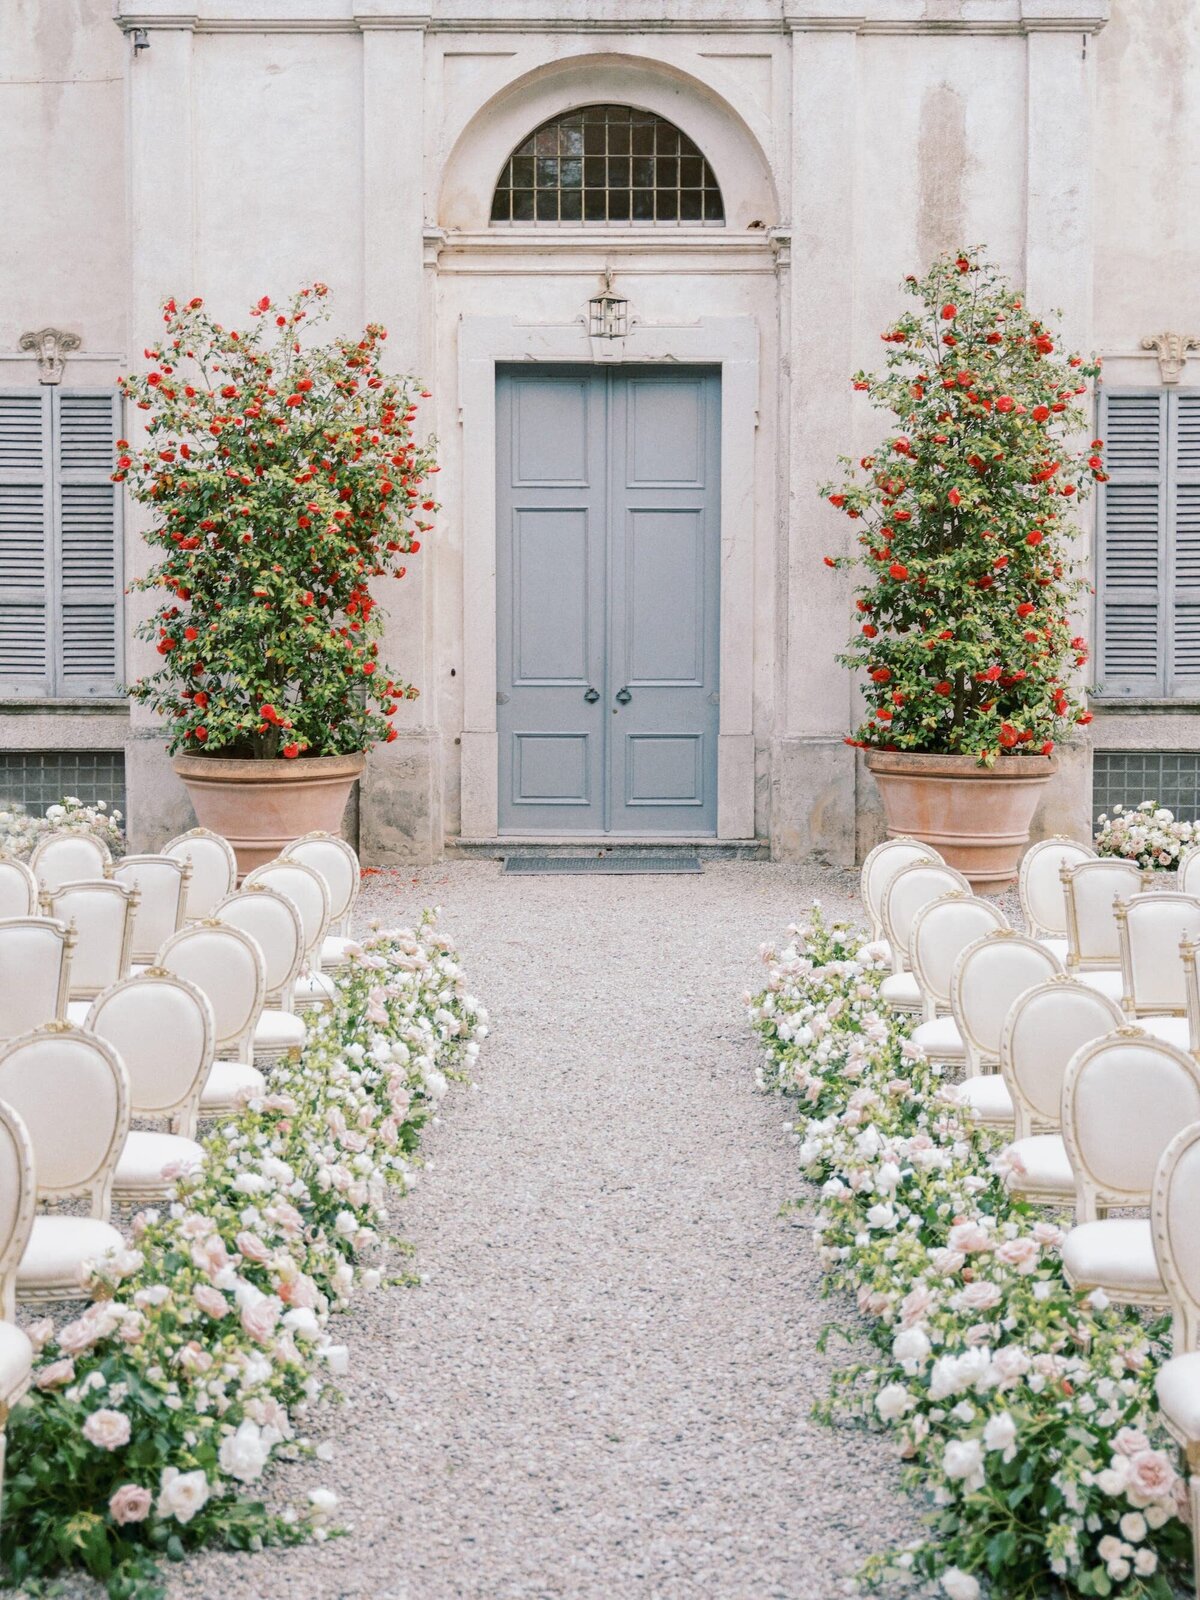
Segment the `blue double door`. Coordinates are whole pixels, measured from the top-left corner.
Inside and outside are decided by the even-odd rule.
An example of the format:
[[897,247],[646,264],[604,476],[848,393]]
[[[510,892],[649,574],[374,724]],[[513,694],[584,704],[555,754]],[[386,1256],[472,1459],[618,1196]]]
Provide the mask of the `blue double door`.
[[720,543],[719,514],[720,372],[708,369],[526,365],[497,370],[499,826],[503,834],[618,835],[712,835],[716,833]]

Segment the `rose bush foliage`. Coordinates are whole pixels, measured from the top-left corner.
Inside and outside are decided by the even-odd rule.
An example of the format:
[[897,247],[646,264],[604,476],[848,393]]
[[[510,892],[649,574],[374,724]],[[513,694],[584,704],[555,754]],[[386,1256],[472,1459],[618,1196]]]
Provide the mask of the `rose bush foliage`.
[[301,1057],[273,1066],[266,1095],[214,1123],[200,1172],[180,1180],[173,1204],[135,1217],[130,1249],[95,1266],[96,1301],[65,1326],[43,1321],[31,1330],[38,1351],[31,1390],[10,1416],[0,1549],[8,1577],[25,1586],[75,1565],[105,1581],[113,1600],[161,1593],[157,1562],[210,1542],[242,1548],[323,1535],[337,1497],[314,1489],[305,1512],[272,1513],[243,1492],[258,1483],[273,1456],[312,1449],[297,1433],[306,1411],[348,1363],[347,1350],[333,1341],[329,1319],[361,1287],[378,1287],[388,1232],[388,1193],[412,1183],[420,1131],[455,1075],[471,1064],[487,1031],[485,1012],[469,994],[452,946],[427,920],[415,931],[376,933],[351,950],[331,1012],[309,1016],[310,1038]]
[[370,323],[361,337],[306,346],[300,335],[326,315],[326,286],[315,283],[279,309],[265,296],[253,309],[249,328],[227,328],[214,321],[199,298],[163,306],[164,334],[145,354],[151,370],[122,379],[122,392],[147,418],[144,445],[121,440],[113,479],[150,510],[154,521],[146,536],[162,557],[133,587],[166,593],[136,633],[154,644],[164,664],[129,687],[131,695],[166,717],[172,751],[262,757],[351,753],[396,737],[391,721],[399,701],[417,695],[379,660],[380,620],[370,580],[405,575],[404,557],[417,551],[436,504],[426,482],[437,469],[431,445],[413,437],[419,393],[411,380],[389,377],[379,369],[386,329]]
[[927,1538],[870,1560],[864,1577],[872,1586],[899,1578],[935,1586],[950,1600],[978,1600],[983,1579],[995,1600],[1039,1600],[1056,1593],[1169,1600],[1190,1555],[1186,1487],[1154,1403],[1154,1369],[1170,1353],[1167,1320],[1145,1324],[1133,1310],[1113,1310],[1101,1292],[1080,1296],[1067,1287],[1057,1254],[1063,1231],[1050,1212],[1015,1200],[1006,1187],[1002,1137],[978,1124],[878,993],[890,966],[884,952],[844,925],[827,925],[817,909],[808,928],[794,928],[785,949],[766,948],[767,985],[750,1003],[749,1016],[765,1050],[759,1083],[796,1107],[787,1125],[806,1177],[820,1186],[813,1231],[832,1286],[853,1292],[877,1351],[871,1362],[842,1373],[828,1415],[845,1410],[889,1431],[905,1464],[905,1482],[930,1503]]
[[1073,510],[1104,475],[1100,439],[1081,449],[1072,443],[1090,424],[1082,399],[1100,366],[1059,352],[1057,335],[974,249],[938,260],[923,277],[905,280],[916,305],[881,336],[889,348],[884,374],[856,373],[852,384],[895,419],[877,448],[857,462],[841,458],[849,474],[841,485],[823,484],[821,494],[856,523],[858,554],[825,558],[828,566],[857,568],[865,577],[856,597],[857,629],[842,662],[863,673],[867,714],[850,742],[865,747],[973,756],[990,766],[1003,751],[1049,754],[1066,731],[1092,719],[1071,690],[1070,673],[1087,661],[1087,644],[1074,630],[1070,612],[1082,586],[1072,567]]

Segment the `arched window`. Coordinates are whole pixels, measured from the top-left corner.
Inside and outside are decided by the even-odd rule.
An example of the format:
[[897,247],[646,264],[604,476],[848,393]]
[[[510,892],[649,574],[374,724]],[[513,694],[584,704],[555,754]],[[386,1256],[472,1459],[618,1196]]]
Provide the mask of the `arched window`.
[[492,224],[675,225],[723,225],[723,200],[713,170],[694,142],[670,122],[651,112],[613,103],[577,108],[541,124],[508,158],[495,191],[491,213]]

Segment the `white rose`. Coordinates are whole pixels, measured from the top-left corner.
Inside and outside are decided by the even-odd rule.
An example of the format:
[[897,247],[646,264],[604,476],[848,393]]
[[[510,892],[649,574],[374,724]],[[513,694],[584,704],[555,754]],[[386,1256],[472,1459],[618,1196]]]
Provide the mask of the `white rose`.
[[314,1311],[307,1308],[299,1307],[288,1311],[282,1318],[282,1325],[300,1338],[311,1342],[320,1337],[320,1325]]
[[946,1570],[941,1579],[943,1590],[949,1600],[979,1600],[980,1586],[975,1578],[955,1566]]
[[309,1501],[312,1508],[309,1515],[314,1525],[321,1526],[327,1523],[336,1511],[340,1502],[337,1493],[323,1487],[309,1491]]
[[332,1375],[337,1376],[345,1376],[349,1370],[349,1361],[347,1346],[330,1344],[321,1349],[318,1353],[326,1363]]
[[209,1498],[210,1490],[205,1473],[199,1469],[181,1475],[175,1467],[168,1467],[163,1470],[156,1510],[160,1518],[173,1517],[181,1523],[187,1524],[203,1507]]
[[894,1208],[889,1202],[872,1206],[866,1213],[866,1221],[869,1227],[878,1231],[889,1231],[895,1229],[898,1222],[898,1218]]
[[909,1363],[921,1363],[928,1357],[931,1351],[930,1341],[921,1327],[913,1327],[899,1332],[893,1341],[892,1352],[894,1359],[905,1366],[909,1371]]
[[1134,1562],[1134,1571],[1141,1576],[1150,1576],[1156,1571],[1158,1564],[1158,1558],[1152,1550],[1144,1548],[1137,1551]]
[[875,1407],[881,1419],[889,1422],[901,1417],[912,1408],[914,1401],[908,1390],[902,1384],[892,1383],[881,1389],[875,1400]]
[[1003,1451],[1005,1460],[1010,1459],[1017,1435],[1017,1427],[1010,1413],[1006,1411],[990,1417],[984,1429],[983,1440],[985,1451]]
[[242,1421],[236,1432],[226,1436],[221,1444],[218,1458],[222,1472],[247,1484],[259,1479],[271,1452],[259,1426],[249,1419]]
[[946,1446],[943,1457],[943,1471],[948,1478],[962,1481],[965,1489],[969,1492],[982,1487],[985,1477],[983,1448],[979,1439],[952,1439]]

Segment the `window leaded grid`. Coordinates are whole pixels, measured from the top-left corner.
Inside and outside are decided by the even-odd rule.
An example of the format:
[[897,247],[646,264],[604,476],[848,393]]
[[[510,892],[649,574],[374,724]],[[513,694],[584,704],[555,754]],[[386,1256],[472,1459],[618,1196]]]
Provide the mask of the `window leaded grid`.
[[546,122],[516,149],[505,164],[494,195],[490,221],[503,224],[627,226],[648,225],[723,225],[723,200],[712,168],[692,140],[674,125],[651,112],[617,104],[582,107]]
[[1179,819],[1193,821],[1200,819],[1200,755],[1193,751],[1132,750],[1128,751],[1095,751],[1093,757],[1093,809],[1096,820],[1101,813],[1111,815],[1115,803],[1130,809],[1148,799],[1172,810]]

